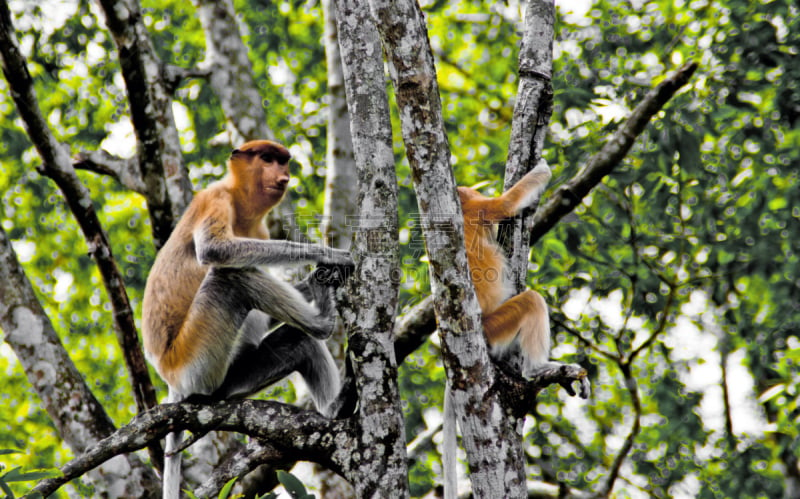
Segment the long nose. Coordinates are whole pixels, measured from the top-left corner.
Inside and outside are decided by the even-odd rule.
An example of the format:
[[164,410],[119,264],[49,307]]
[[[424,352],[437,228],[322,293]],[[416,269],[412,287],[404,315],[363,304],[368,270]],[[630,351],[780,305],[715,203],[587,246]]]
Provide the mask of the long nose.
[[288,185],[290,178],[288,172],[284,172],[280,174],[279,175],[276,181],[279,186],[284,188]]

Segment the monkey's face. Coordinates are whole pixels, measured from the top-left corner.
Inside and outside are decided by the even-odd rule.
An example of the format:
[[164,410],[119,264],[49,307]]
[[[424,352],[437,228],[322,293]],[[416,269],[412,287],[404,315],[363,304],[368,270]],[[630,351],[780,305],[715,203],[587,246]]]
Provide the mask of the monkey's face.
[[235,185],[253,202],[257,203],[260,209],[269,209],[281,201],[285,194],[289,183],[289,161],[291,156],[288,149],[278,143],[266,140],[259,140],[249,142],[232,151],[229,163]]
[[254,158],[251,165],[254,185],[257,191],[263,195],[274,200],[275,204],[282,199],[286,192],[290,178],[288,161],[283,164],[276,159],[267,155],[261,155]]

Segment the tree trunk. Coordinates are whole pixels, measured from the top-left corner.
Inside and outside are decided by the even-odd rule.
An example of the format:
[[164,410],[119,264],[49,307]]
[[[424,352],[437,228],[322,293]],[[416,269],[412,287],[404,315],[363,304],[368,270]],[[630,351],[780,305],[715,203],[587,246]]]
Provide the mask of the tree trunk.
[[503,408],[496,393],[491,390],[494,383],[494,372],[482,334],[478,302],[468,275],[460,204],[456,195],[454,178],[449,163],[450,151],[444,127],[433,59],[422,15],[417,4],[409,0],[393,2],[374,0],[370,2],[378,20],[378,26],[389,61],[390,72],[396,93],[403,133],[418,201],[430,266],[431,282],[445,365],[469,463],[474,493],[478,497],[521,497],[526,493],[523,467],[516,429],[507,425]]
[[351,122],[347,107],[343,73],[336,20],[336,8],[331,0],[323,0],[322,4],[325,20],[325,45],[327,66],[329,107],[327,137],[326,183],[324,213],[322,231],[326,244],[338,248],[345,249],[349,248],[353,230],[351,226],[356,205],[353,201],[357,194],[357,180],[351,132]]
[[[64,348],[18,261],[4,230],[0,227],[0,328],[5,334],[4,339],[13,350],[61,438],[62,438],[77,456],[115,431],[114,424],[87,385]],[[155,497],[160,489],[153,470],[145,465],[136,454],[119,455],[89,475],[99,493],[105,493],[110,496]]]
[[352,251],[356,267],[346,286],[348,295],[340,312],[349,334],[350,354],[359,398],[359,407],[355,417],[360,453],[351,459],[352,472],[348,476],[359,497],[409,497],[404,425],[397,380],[397,366],[394,354],[393,337],[394,322],[398,300],[398,281],[395,276],[399,266],[397,189],[388,101],[385,91],[382,55],[378,34],[370,18],[368,4],[362,0],[336,0],[335,5],[355,157],[358,170],[358,225]]
[[211,88],[220,100],[220,105],[226,119],[227,131],[227,141],[233,148],[246,141],[258,139],[274,139],[274,134],[267,125],[261,95],[254,81],[252,66],[248,57],[248,51],[243,41],[237,24],[235,12],[231,0],[193,0],[205,34],[206,46],[205,59],[199,66],[200,71],[206,74]]
[[[503,189],[508,190],[536,165],[541,156],[551,114],[553,93],[551,79],[555,13],[552,0],[529,0],[525,13],[523,37],[519,55],[519,82],[514,111]],[[499,239],[503,242],[508,258],[511,280],[517,293],[525,290],[530,250],[530,236],[534,213],[538,205],[538,201],[508,223],[501,225]]]
[[167,88],[162,70],[163,64],[155,52],[144,24],[138,0],[99,0],[118,51],[120,64],[127,89],[132,122],[136,134],[138,147],[137,153],[152,225],[152,229],[157,248],[161,247],[170,235],[175,224],[192,199],[192,191],[180,148],[180,143],[172,112],[172,92]]

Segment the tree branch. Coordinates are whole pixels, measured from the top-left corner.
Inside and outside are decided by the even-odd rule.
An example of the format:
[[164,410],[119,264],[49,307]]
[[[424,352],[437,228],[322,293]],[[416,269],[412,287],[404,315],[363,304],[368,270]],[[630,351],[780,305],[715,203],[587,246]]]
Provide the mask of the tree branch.
[[137,157],[149,210],[155,244],[158,249],[165,243],[178,219],[185,210],[192,198],[192,187],[183,161],[178,134],[172,112],[172,94],[164,80],[164,65],[156,54],[143,21],[143,17],[137,0],[98,0],[105,15],[106,24],[115,42],[119,55],[119,60],[128,96],[131,119],[137,139]]
[[428,338],[432,334],[436,331],[436,319],[433,304],[433,296],[428,296],[420,302],[415,305],[399,318],[395,325],[394,341],[395,355],[398,364],[402,363],[408,355],[412,353],[424,343]]
[[192,78],[202,78],[206,79],[212,76],[212,72],[210,68],[185,68],[170,64],[163,64],[162,69],[162,74],[165,87],[169,94],[172,96],[184,80]]
[[[19,50],[7,5],[3,2],[0,6],[0,53],[2,57],[3,71],[11,89],[14,100],[25,127],[43,162],[40,172],[54,181],[62,192],[85,237],[89,251],[98,267],[111,302],[116,326],[117,337],[128,369],[138,410],[143,411],[156,404],[155,393],[138,340],[133,314],[121,274],[112,253],[108,238],[100,223],[88,190],[79,180],[72,165],[67,148],[56,140],[41,113],[27,66]],[[150,453],[155,463],[160,462],[160,447],[153,447]]]
[[[302,410],[293,406],[272,401],[254,400],[236,401],[225,401],[210,405],[184,403],[160,405],[135,417],[131,422],[96,444],[61,468],[62,476],[40,481],[32,491],[47,496],[55,492],[58,488],[118,455],[134,452],[174,431],[189,430],[193,432],[205,433],[215,430],[235,431],[256,438],[263,439],[280,449],[287,458],[317,462],[341,474],[357,443],[353,436],[349,420],[330,420],[315,412]],[[325,438],[312,438],[313,435],[325,435]]]
[[625,385],[630,395],[633,408],[633,424],[620,449],[618,454],[614,457],[613,463],[608,468],[607,475],[599,488],[599,497],[608,497],[614,486],[615,482],[619,476],[623,465],[634,445],[634,443],[641,430],[642,405],[638,392],[638,386],[636,378],[632,373],[631,364],[627,363],[620,363],[619,366],[625,378]]
[[[246,497],[254,496],[258,493],[265,493],[276,485],[275,473],[277,469],[291,469],[297,460],[287,458],[286,453],[266,441],[253,439],[232,455],[225,459],[222,465],[216,467],[209,479],[193,491],[196,497],[214,497],[227,482],[236,477],[243,477],[240,484]],[[267,472],[262,474],[257,472],[250,474],[260,468],[269,468]],[[256,487],[256,490],[246,491],[250,487]]]
[[[7,235],[0,225],[0,328],[4,333],[4,340],[13,350],[31,384],[37,392],[45,409],[61,437],[75,453],[81,453],[89,446],[104,438],[115,430],[114,424],[88,386],[66,351],[36,296],[32,287],[17,259]],[[126,495],[134,497],[156,495],[158,482],[152,470],[134,455],[124,457],[128,466],[110,467],[92,477],[104,481],[106,490],[124,490]],[[6,4],[0,1],[0,12]],[[123,473],[118,472],[119,468],[128,469]]]
[[[578,395],[582,398],[587,399],[590,393],[590,385],[586,369],[576,364],[565,364],[557,362],[549,362],[534,373],[527,379],[523,379],[513,371],[509,371],[501,366],[495,388],[504,402],[504,407],[508,408],[517,419],[523,417],[535,407],[537,394],[543,389],[552,384],[559,384],[572,396]],[[578,387],[577,393],[572,384],[577,381]]]
[[81,169],[112,177],[125,187],[140,194],[145,195],[147,188],[142,178],[137,159],[133,158],[127,159],[114,156],[103,150],[98,151],[83,151],[78,153],[73,159],[73,166],[77,169]]
[[693,62],[685,65],[649,92],[603,148],[588,161],[575,177],[559,187],[551,198],[537,211],[530,241],[533,245],[563,217],[574,209],[591,190],[595,186],[619,164],[654,115],[659,112],[678,90],[687,83],[699,64]]

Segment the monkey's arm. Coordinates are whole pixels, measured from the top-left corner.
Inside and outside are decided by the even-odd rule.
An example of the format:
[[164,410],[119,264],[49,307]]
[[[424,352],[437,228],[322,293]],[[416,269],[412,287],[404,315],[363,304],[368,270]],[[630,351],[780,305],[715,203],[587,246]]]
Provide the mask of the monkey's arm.
[[228,239],[219,239],[210,237],[200,231],[195,234],[194,238],[199,264],[225,267],[247,267],[263,265],[275,265],[291,263],[313,262],[340,265],[352,265],[352,261],[347,251],[317,245],[298,243],[287,241],[263,240],[235,237]]
[[486,221],[494,223],[515,216],[524,209],[532,205],[540,196],[545,189],[551,177],[551,172],[546,162],[542,159],[534,169],[530,171],[512,187],[501,195],[495,198],[487,198],[471,200],[470,203],[475,203],[475,207],[479,210]]
[[279,240],[267,240],[239,237],[234,235],[230,220],[233,220],[229,203],[217,202],[209,206],[207,216],[198,223],[192,234],[197,258],[200,264],[224,267],[246,267],[262,265],[275,265],[289,263],[311,262],[341,265],[353,265],[349,252],[324,246]]

